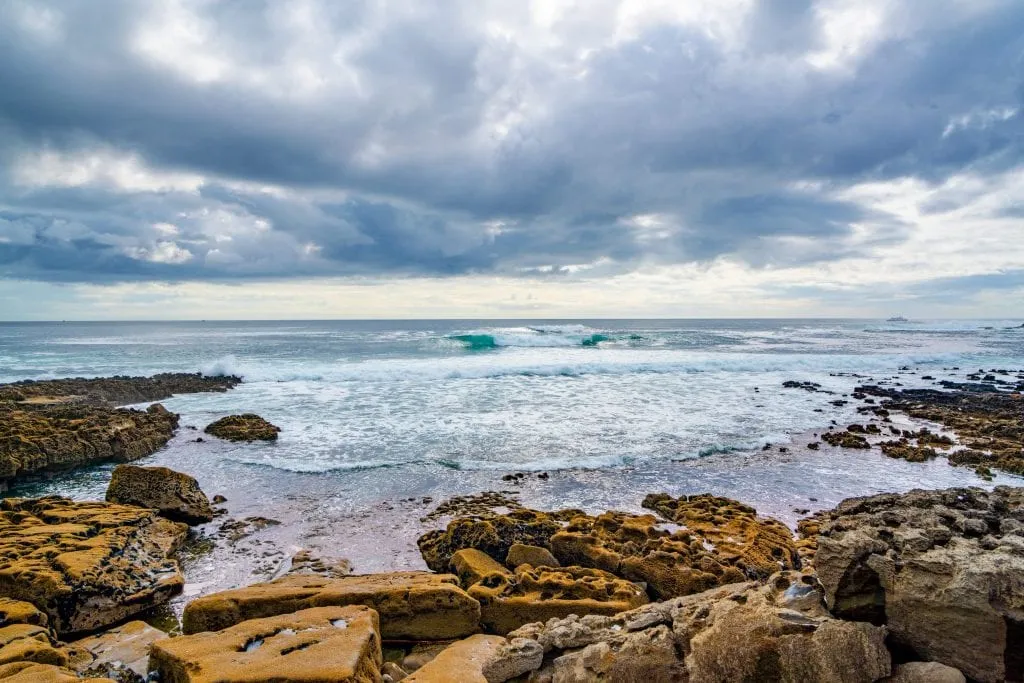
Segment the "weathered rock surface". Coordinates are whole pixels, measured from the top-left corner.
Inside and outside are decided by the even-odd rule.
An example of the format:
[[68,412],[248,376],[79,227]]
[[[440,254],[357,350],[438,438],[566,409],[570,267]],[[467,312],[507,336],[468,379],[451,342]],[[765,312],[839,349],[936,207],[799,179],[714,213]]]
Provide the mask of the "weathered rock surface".
[[382,659],[377,617],[373,610],[362,606],[307,608],[290,614],[248,621],[215,633],[203,633],[159,641],[152,646],[150,668],[159,673],[161,683],[380,683]]
[[28,662],[17,662],[0,666],[0,680],[4,683],[117,683],[109,678],[80,678],[75,672],[65,668],[51,665],[45,665]]
[[430,531],[419,538],[417,542],[421,553],[427,565],[432,571],[441,572],[447,571],[453,554],[460,550],[470,548],[481,551],[500,562],[505,560],[512,545],[517,544],[547,546],[552,535],[561,530],[563,524],[547,513],[521,508],[505,514],[486,517],[467,517],[455,519],[448,524],[446,529]]
[[403,679],[407,683],[450,683],[457,680],[461,683],[494,683],[494,679],[488,679],[484,673],[484,667],[497,657],[498,650],[505,645],[506,641],[504,637],[484,635],[475,635],[450,645],[429,662]]
[[114,409],[84,405],[23,405],[0,402],[0,488],[7,480],[30,474],[65,469],[108,460],[127,462],[152,454],[170,439],[178,425],[178,416],[165,410],[159,403],[144,410]]
[[306,608],[325,606],[366,605],[379,613],[382,638],[393,640],[443,640],[463,637],[479,631],[480,604],[459,587],[457,577],[419,572],[396,572],[386,574],[358,575],[331,579],[310,575],[292,575],[273,581],[201,597],[189,604],[184,611],[183,627],[186,634],[220,630],[247,620],[283,614]]
[[512,573],[502,565],[488,555],[479,550],[468,548],[459,551],[454,554],[450,563],[450,570],[459,577],[463,587],[468,588],[486,579],[490,576],[495,574],[499,575],[491,581],[492,584],[503,579],[503,577],[511,577]]
[[38,499],[6,499],[0,502],[0,595],[31,603],[47,615],[50,626],[62,634],[99,629],[162,603],[181,590],[183,582],[177,562],[170,557],[184,538],[188,527],[161,518],[141,508],[94,502],[73,502],[64,498],[49,497]]
[[978,682],[1024,679],[1024,490],[998,486],[992,494],[979,489],[952,489],[944,491],[913,491],[904,495],[890,494],[846,500],[821,518],[814,564],[830,607],[837,616],[886,624],[896,645],[918,654],[918,658],[950,665]]
[[513,569],[523,564],[528,564],[534,567],[556,567],[561,566],[559,562],[547,548],[536,546],[526,545],[517,543],[511,546],[505,561],[507,566]]
[[482,624],[487,631],[500,634],[506,634],[528,623],[546,621],[552,618],[562,618],[572,614],[582,615],[595,614],[611,615],[632,609],[648,602],[647,596],[642,587],[601,570],[577,567],[539,568],[523,565],[516,569],[514,574],[505,571],[491,573],[468,589],[469,594],[480,602]]
[[172,520],[194,525],[212,521],[214,517],[214,512],[209,500],[193,477],[164,467],[143,467],[125,464],[114,468],[106,494],[106,501],[154,509],[162,516]]
[[271,441],[277,439],[280,428],[272,424],[260,416],[253,414],[244,414],[224,417],[212,423],[205,428],[205,432],[219,438],[231,441]]
[[78,649],[89,654],[89,660],[78,663],[74,668],[79,671],[103,672],[107,676],[113,678],[127,670],[143,681],[148,674],[148,665],[150,649],[153,644],[168,639],[167,634],[141,621],[131,621],[116,628],[75,641],[72,645]]
[[936,662],[911,662],[896,666],[891,677],[885,679],[884,683],[966,683],[966,678],[959,670]]
[[508,636],[534,640],[548,653],[546,660],[552,663],[535,676],[559,683],[618,681],[717,683],[724,681],[763,681],[868,683],[890,675],[890,656],[884,645],[885,629],[864,623],[842,622],[831,617],[825,609],[821,593],[813,579],[790,571],[770,578],[766,585],[738,584],[649,605],[611,617],[574,617],[525,626]]
[[164,400],[176,394],[215,392],[225,392],[241,382],[241,378],[233,376],[209,377],[196,373],[164,373],[148,377],[117,376],[102,378],[75,378],[37,381],[28,380],[7,384],[0,384],[0,401],[8,401],[28,403],[82,403],[99,406],[113,406]]

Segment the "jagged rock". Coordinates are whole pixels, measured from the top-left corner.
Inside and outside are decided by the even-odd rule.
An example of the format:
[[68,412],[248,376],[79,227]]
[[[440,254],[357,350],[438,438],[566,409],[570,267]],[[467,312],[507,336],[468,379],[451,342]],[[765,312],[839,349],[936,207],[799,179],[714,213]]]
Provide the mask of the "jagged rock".
[[885,629],[868,624],[839,621],[829,616],[814,578],[792,572],[772,576],[765,585],[738,584],[648,605],[611,617],[574,617],[525,626],[508,637],[535,639],[548,654],[545,661],[552,661],[551,680],[561,683],[600,681],[686,681],[693,683],[732,681],[788,681],[794,683],[867,683],[890,675],[890,659],[884,643]]
[[580,567],[538,568],[523,564],[512,574],[506,571],[490,573],[468,589],[469,594],[481,603],[481,624],[490,632],[505,634],[529,623],[564,617],[573,614],[614,614],[635,608],[648,602],[645,591],[637,585],[600,570]]
[[483,552],[472,548],[468,548],[459,551],[454,554],[450,563],[451,572],[457,575],[462,583],[463,587],[468,588],[478,583],[493,574],[510,577],[511,573],[505,567]]
[[430,531],[419,538],[417,544],[427,565],[432,571],[441,572],[447,571],[452,555],[459,550],[470,548],[481,551],[501,562],[506,558],[512,545],[517,544],[547,546],[551,536],[562,528],[562,524],[549,514],[523,508],[513,510],[506,515],[496,515],[488,518],[474,517],[456,519],[450,522],[444,531],[438,530]]
[[23,405],[0,402],[0,486],[6,481],[21,476],[76,467],[108,460],[127,462],[152,454],[168,442],[178,425],[178,416],[165,410],[160,404],[155,404],[144,411],[79,405]]
[[271,441],[277,439],[280,428],[274,425],[257,415],[253,414],[244,414],[224,417],[212,423],[205,428],[205,432],[219,438],[231,441]]
[[152,646],[150,668],[159,673],[161,683],[309,683],[318,681],[344,683],[378,683],[381,679],[382,656],[377,616],[374,610],[361,606],[311,608],[284,615],[251,620],[214,633],[202,633],[159,641]]
[[523,564],[528,564],[534,567],[557,567],[561,565],[547,548],[516,543],[511,546],[505,561],[507,566],[513,569]]
[[125,669],[144,681],[148,673],[148,665],[150,649],[153,644],[168,638],[167,634],[141,621],[132,621],[118,627],[74,642],[73,646],[88,653],[90,659],[75,667],[80,672],[88,671],[99,673],[111,678],[125,677]]
[[272,616],[316,606],[366,605],[378,611],[382,638],[390,640],[441,640],[463,637],[479,631],[480,604],[459,587],[457,577],[450,575],[437,575],[424,572],[395,572],[382,574],[358,575],[332,579],[309,575],[293,575],[269,582],[200,597],[185,607],[183,622],[184,632],[189,634],[223,629],[250,619]]
[[1024,489],[997,487],[991,494],[979,489],[957,489],[890,494],[846,500],[825,516],[819,530],[814,564],[830,607],[837,616],[886,624],[896,645],[916,653],[921,659],[935,661],[957,668],[970,678],[983,682],[1024,679]]
[[193,477],[164,467],[143,467],[125,464],[114,468],[106,494],[106,501],[154,509],[162,516],[172,520],[194,525],[213,521],[214,513],[210,502]]
[[50,625],[60,634],[95,630],[161,604],[182,589],[183,581],[177,562],[169,557],[185,537],[187,527],[156,516],[153,512],[139,508],[99,502],[76,502],[56,497],[37,499],[7,499],[0,502],[0,593],[8,597],[29,602],[47,614]]
[[484,664],[482,668],[482,672],[488,683],[502,683],[537,669],[542,665],[544,653],[539,643],[533,640],[522,638],[517,638],[504,641]]
[[450,683],[456,679],[461,683],[496,683],[484,675],[484,667],[497,656],[497,651],[507,642],[500,636],[475,635],[451,645],[441,652],[436,657],[404,679],[405,683]]
[[75,672],[58,666],[38,664],[30,662],[17,662],[0,666],[0,680],[4,683],[117,683],[109,678],[80,678]]
[[215,392],[225,392],[241,382],[241,378],[233,376],[209,377],[196,373],[164,373],[148,377],[117,376],[104,378],[77,378],[35,381],[29,380],[0,385],[0,401],[8,401],[38,404],[57,403],[82,403],[101,406],[114,406],[164,400],[176,394]]
[[892,677],[885,679],[883,683],[966,683],[966,678],[959,670],[936,662],[910,662],[895,667]]
[[864,436],[850,431],[845,430],[843,431],[832,431],[826,432],[821,435],[822,440],[834,447],[838,447],[854,449],[870,449],[870,444]]

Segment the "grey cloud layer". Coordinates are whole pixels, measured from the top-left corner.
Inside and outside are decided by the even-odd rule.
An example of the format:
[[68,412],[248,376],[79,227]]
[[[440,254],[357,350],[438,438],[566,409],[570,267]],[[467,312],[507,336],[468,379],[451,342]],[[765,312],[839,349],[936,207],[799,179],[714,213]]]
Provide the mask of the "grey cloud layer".
[[[552,28],[558,42],[490,30],[495,21],[512,26],[526,22],[527,3],[439,2],[399,4],[368,1],[287,3],[228,0],[195,5],[199,24],[147,47],[144,31],[169,23],[157,3],[104,0],[44,3],[13,0],[0,6],[0,168],[0,276],[58,281],[177,280],[364,274],[563,273],[586,263],[627,270],[642,263],[705,260],[729,253],[756,265],[829,260],[857,253],[847,242],[852,224],[869,219],[888,226],[888,239],[900,241],[906,229],[899,221],[834,198],[832,191],[858,182],[913,176],[936,182],[968,168],[983,175],[1017,167],[1022,161],[1024,5],[1015,1],[978,3],[928,0],[903,1],[862,56],[845,68],[817,69],[806,58],[826,45],[817,5],[809,0],[763,2],[743,20],[734,38],[714,39],[699,25],[656,22],[617,42],[608,41],[615,2],[583,3]],[[41,149],[60,159],[133,157],[153,174],[199,175],[201,183],[126,187],[108,179],[33,185],[18,174]],[[803,237],[810,245],[798,250],[773,247],[779,237]],[[206,30],[207,45],[190,48],[188,34]],[[310,8],[307,20],[291,15],[299,7]]]

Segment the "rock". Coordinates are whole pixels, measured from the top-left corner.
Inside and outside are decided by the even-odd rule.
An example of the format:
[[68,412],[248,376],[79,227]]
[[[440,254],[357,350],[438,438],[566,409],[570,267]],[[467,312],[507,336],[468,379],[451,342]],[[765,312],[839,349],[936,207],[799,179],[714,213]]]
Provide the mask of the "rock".
[[925,660],[936,661],[958,669],[971,679],[985,682],[1024,679],[1024,537],[1024,490],[998,486],[991,494],[979,489],[956,489],[889,494],[847,500],[821,518],[814,564],[828,604],[837,616],[886,624],[894,644]]
[[572,651],[554,659],[553,678],[560,683],[588,683],[592,681],[627,681],[641,683],[672,683],[686,679],[686,670],[683,661],[677,656],[673,634],[667,626],[662,625],[650,629],[626,634],[612,640],[594,643],[578,651]]
[[[460,683],[497,683],[484,675],[484,668],[488,662],[495,658],[499,649],[506,644],[505,638],[485,635],[475,635],[451,645],[441,652],[436,657],[404,679],[405,683],[452,683],[455,679]],[[457,673],[457,678],[452,676]]]
[[482,671],[488,683],[501,683],[538,669],[542,666],[544,655],[543,648],[536,641],[523,638],[516,638],[503,642],[489,659],[483,664]]
[[257,415],[253,414],[244,414],[224,417],[212,423],[205,428],[205,432],[219,438],[231,441],[271,441],[277,439],[280,428],[274,425]]
[[870,449],[870,444],[864,436],[845,430],[843,431],[831,431],[822,433],[821,439],[833,447],[838,447],[854,449]]
[[215,633],[203,633],[164,640],[153,644],[149,668],[159,673],[161,683],[309,683],[313,682],[362,683],[380,682],[382,658],[377,616],[373,610],[360,606],[324,607],[301,610],[291,614],[251,620]]
[[389,662],[385,661],[381,668],[381,673],[385,681],[387,681],[389,677],[392,682],[402,681],[405,680],[409,673],[393,662]]
[[61,649],[57,645],[51,638],[49,631],[44,627],[28,624],[12,624],[0,628],[0,665],[23,661],[65,667],[69,662],[68,654]]
[[34,499],[7,499],[0,502],[0,594],[31,603],[47,614],[49,624],[60,634],[97,630],[163,603],[182,589],[183,581],[177,562],[170,557],[185,537],[187,526],[162,519],[149,510],[109,503],[76,502],[56,497]]
[[75,672],[58,666],[37,664],[30,662],[18,662],[0,666],[0,680],[4,683],[116,683],[112,680],[107,678],[80,678]]
[[640,587],[601,570],[577,567],[550,568],[544,567],[535,569],[528,565],[521,565],[515,572],[514,576],[506,571],[491,573],[468,589],[469,595],[480,602],[482,624],[488,631],[501,634],[508,633],[528,623],[541,622],[574,614],[581,615],[596,614],[611,615],[638,607],[648,601],[645,591]]
[[560,563],[558,561],[549,550],[543,547],[527,545],[516,543],[510,547],[509,552],[505,561],[507,566],[513,569],[523,564],[528,564],[534,567],[559,567]]
[[959,670],[936,662],[910,662],[896,666],[891,677],[884,679],[884,683],[966,683],[966,678]]
[[492,574],[496,574],[500,577],[511,576],[511,572],[488,555],[479,550],[468,548],[459,551],[454,554],[450,563],[451,572],[458,576],[463,586],[467,588],[483,580]]
[[48,625],[46,614],[37,609],[33,604],[0,596],[0,626],[5,626],[9,624],[30,624],[44,627]]
[[219,505],[223,504],[227,502],[227,498],[221,494],[217,494],[211,500],[212,504]]
[[233,376],[207,377],[197,373],[165,373],[147,377],[118,376],[103,378],[78,378],[35,381],[29,380],[0,385],[0,400],[33,404],[62,403],[78,403],[101,406],[115,406],[164,400],[178,394],[214,392],[225,392],[242,382],[241,378]]
[[106,501],[154,509],[163,517],[193,525],[212,521],[214,513],[210,502],[193,477],[164,467],[143,467],[125,464],[114,468],[106,494]]
[[420,642],[415,644],[410,651],[401,661],[401,668],[410,673],[421,668],[431,661],[439,654],[456,641],[452,640],[450,641]]
[[303,549],[297,552],[291,559],[289,574],[310,574],[330,578],[336,578],[349,575],[353,572],[351,564],[347,559],[339,558],[323,558],[315,556],[308,550]]
[[437,575],[424,572],[395,572],[382,574],[358,575],[332,579],[309,575],[292,575],[273,581],[200,597],[185,607],[183,622],[184,632],[189,634],[223,629],[246,620],[277,615],[316,606],[366,605],[378,611],[382,638],[390,640],[442,640],[463,637],[479,631],[480,604],[459,587],[457,577],[450,575]]
[[150,648],[154,643],[167,639],[167,634],[141,621],[131,621],[116,628],[76,641],[72,645],[89,653],[91,660],[74,668],[80,671],[100,672],[113,679],[120,673],[117,669],[127,669],[143,680],[147,677]]
[[472,548],[483,552],[501,562],[506,558],[512,545],[518,544],[546,546],[552,535],[561,530],[562,524],[547,513],[522,508],[513,510],[506,515],[497,515],[487,518],[475,517],[454,519],[444,531],[436,530],[428,532],[418,539],[417,544],[427,565],[432,571],[441,572],[447,571],[452,555],[459,550]]
[[145,411],[78,405],[25,405],[0,402],[0,487],[9,480],[27,475],[62,470],[109,460],[127,462],[152,454],[168,442],[178,425],[178,416],[155,404]]

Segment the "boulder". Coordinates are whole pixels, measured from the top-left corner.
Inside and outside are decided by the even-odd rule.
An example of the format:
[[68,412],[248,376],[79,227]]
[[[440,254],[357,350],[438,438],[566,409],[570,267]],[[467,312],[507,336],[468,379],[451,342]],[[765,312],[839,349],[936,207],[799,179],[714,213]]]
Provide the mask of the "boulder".
[[280,428],[272,424],[260,416],[253,414],[244,414],[224,417],[212,423],[205,428],[205,432],[219,438],[231,441],[272,441],[277,439]]
[[131,621],[116,628],[75,641],[72,646],[89,654],[89,659],[73,667],[79,671],[102,671],[111,678],[127,669],[143,681],[148,674],[148,665],[150,649],[153,644],[168,638],[167,634],[141,621]]
[[528,623],[541,622],[574,614],[581,615],[595,614],[610,615],[629,610],[649,602],[642,587],[601,570],[577,567],[543,567],[535,569],[529,565],[522,565],[512,574],[505,571],[491,573],[468,589],[469,595],[480,602],[482,626],[490,632],[506,634]]
[[496,574],[501,577],[511,576],[511,572],[488,555],[476,549],[469,548],[458,551],[454,554],[450,563],[451,572],[458,576],[463,586],[467,588],[480,582],[492,574]]
[[480,604],[459,587],[457,577],[419,572],[395,572],[391,573],[328,578],[311,575],[293,575],[269,582],[200,597],[185,607],[183,622],[184,632],[190,634],[224,629],[246,620],[283,614],[310,607],[360,605],[371,607],[379,613],[381,636],[389,640],[443,640],[463,637],[479,631]]
[[129,462],[150,455],[165,445],[177,428],[178,416],[155,404],[145,411],[80,405],[13,404],[0,402],[0,488],[9,480],[26,475],[62,470],[104,461]]
[[427,565],[433,572],[447,572],[453,554],[460,550],[470,548],[478,550],[500,561],[506,558],[512,545],[518,544],[547,546],[552,535],[562,529],[562,523],[549,514],[520,507],[504,515],[464,517],[452,520],[444,531],[438,530],[430,531],[419,538],[417,544]]
[[30,603],[47,615],[49,624],[60,634],[97,630],[163,603],[183,588],[183,579],[177,563],[171,556],[185,537],[188,527],[164,519],[145,509],[101,502],[76,502],[56,497],[37,499],[7,499],[0,502],[0,594]]
[[506,644],[505,638],[486,635],[475,635],[451,645],[441,652],[432,660],[403,679],[405,683],[450,683],[456,679],[461,683],[495,683],[495,681],[487,678],[484,673],[484,667],[497,656],[498,650]]
[[381,679],[382,653],[376,612],[360,605],[343,607],[323,607],[301,610],[291,614],[251,620],[220,631],[172,638],[153,643],[149,668],[159,674],[161,683],[311,683],[315,682],[350,683],[378,683]]
[[910,662],[896,666],[891,677],[885,679],[883,683],[966,683],[966,678],[959,670],[936,662]]
[[885,645],[885,627],[835,620],[825,609],[822,593],[813,578],[793,571],[773,575],[764,585],[742,583],[640,607],[614,616],[575,616],[524,626],[507,637],[535,640],[546,653],[543,674],[558,682],[623,681],[705,683],[727,681],[788,681],[794,683],[868,683],[890,675],[890,657]]
[[511,546],[505,561],[507,566],[514,569],[523,564],[528,564],[534,567],[559,567],[560,563],[547,548],[517,543]]
[[1023,679],[1024,671],[1024,490],[998,486],[991,494],[980,489],[957,489],[889,494],[847,500],[825,516],[818,532],[814,564],[828,604],[837,616],[887,625],[894,644],[923,660],[934,661],[959,669],[969,678],[985,682]]
[[172,520],[194,525],[213,521],[214,513],[209,500],[193,477],[164,467],[146,467],[124,464],[114,468],[106,494],[106,501],[154,509],[162,516]]

